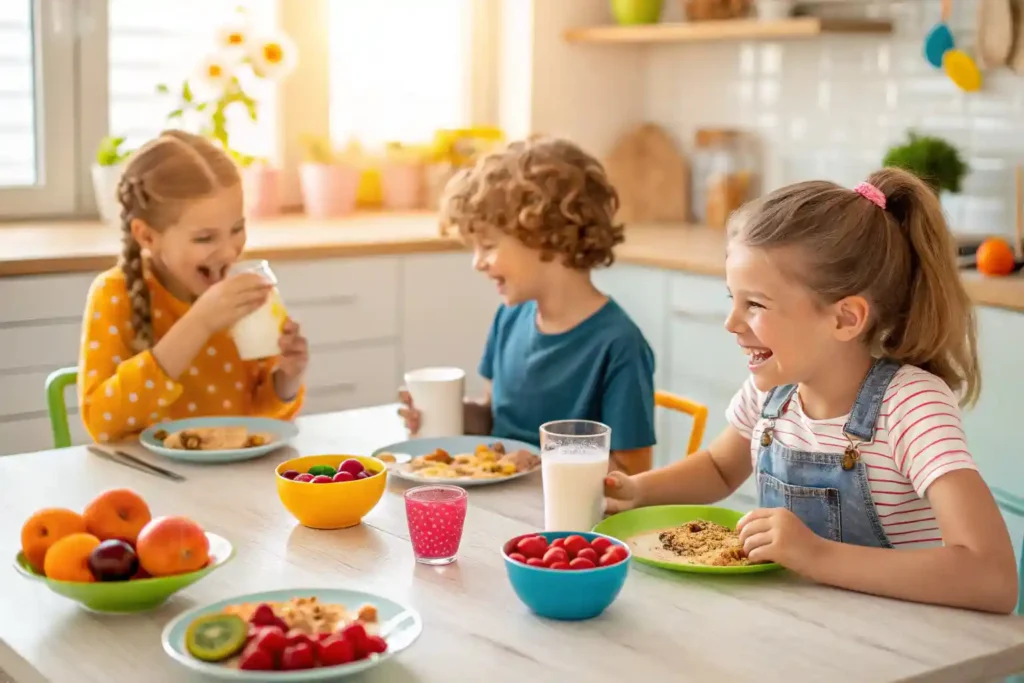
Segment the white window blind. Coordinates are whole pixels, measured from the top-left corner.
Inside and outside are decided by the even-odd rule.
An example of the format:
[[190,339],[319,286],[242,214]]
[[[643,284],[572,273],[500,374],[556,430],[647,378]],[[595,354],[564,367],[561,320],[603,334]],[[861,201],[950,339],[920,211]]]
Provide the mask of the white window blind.
[[35,122],[36,110],[35,103],[32,10],[32,0],[4,0],[0,5],[0,186],[31,186],[37,182],[36,131]]
[[[174,95],[178,95],[183,80],[193,76],[201,60],[215,49],[214,39],[217,27],[230,18],[237,7],[244,7],[257,30],[271,30],[274,23],[276,0],[109,0],[108,11],[109,65],[109,134],[127,137],[126,146],[134,148],[168,127],[167,116],[176,106],[176,98],[157,94],[155,89],[158,83],[167,83]],[[236,150],[256,156],[270,156],[274,153],[275,131],[275,111],[274,88],[269,82],[259,81],[252,84],[244,82],[247,92],[260,102],[259,119],[254,124],[240,104],[232,105],[228,112],[230,144]]]
[[413,142],[429,141],[436,129],[464,127],[470,123],[470,108],[472,0],[332,0],[329,10],[330,78],[330,117],[331,137],[336,145],[344,145],[354,137],[367,146],[375,147],[390,141]]

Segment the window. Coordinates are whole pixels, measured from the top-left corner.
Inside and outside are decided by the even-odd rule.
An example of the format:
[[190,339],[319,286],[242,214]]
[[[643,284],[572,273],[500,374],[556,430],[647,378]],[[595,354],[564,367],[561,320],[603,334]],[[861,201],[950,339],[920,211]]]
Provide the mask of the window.
[[[493,17],[497,0],[103,0],[0,0],[0,219],[43,217],[92,217],[96,215],[91,170],[99,141],[107,135],[124,136],[129,151],[170,125],[168,114],[177,106],[175,97],[156,93],[156,84],[165,83],[177,94],[183,80],[191,76],[207,52],[215,49],[214,32],[240,6],[245,8],[257,32],[283,28],[299,47],[298,66],[283,86],[287,97],[276,97],[276,85],[262,80],[245,88],[260,102],[259,121],[253,124],[242,106],[228,113],[232,147],[246,154],[297,165],[305,133],[328,138],[343,146],[354,136],[371,149],[389,141],[428,142],[436,129],[495,122],[483,100],[491,97],[492,81],[479,88],[480,74],[492,68],[493,56],[479,57],[482,44],[489,50],[497,42],[474,34],[482,17]],[[285,204],[298,204],[297,183],[286,183]]]
[[333,0],[329,6],[330,86],[330,133],[335,145],[345,145],[353,136],[369,147],[378,147],[389,141],[424,142],[431,140],[436,129],[465,127],[470,123],[471,33],[475,0],[380,0],[372,1]]
[[66,213],[73,209],[74,168],[65,163],[64,150],[73,146],[73,28],[66,13],[54,3],[29,0],[3,0],[0,4],[0,210],[6,215],[18,216],[45,213]]

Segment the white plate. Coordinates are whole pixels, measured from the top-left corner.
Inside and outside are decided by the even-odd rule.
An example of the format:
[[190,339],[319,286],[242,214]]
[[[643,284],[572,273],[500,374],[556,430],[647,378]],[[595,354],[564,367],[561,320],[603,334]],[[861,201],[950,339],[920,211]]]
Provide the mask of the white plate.
[[[466,436],[414,439],[385,446],[374,451],[373,456],[383,453],[407,454],[413,457],[429,454],[440,448],[451,454],[473,453],[479,444],[501,443],[507,452],[523,450],[539,455],[537,446],[516,440],[476,435]],[[499,478],[477,479],[469,477],[447,478],[421,477],[408,470],[404,466],[398,464],[388,467],[389,475],[419,484],[441,484],[468,487],[482,486],[503,483],[524,477],[540,470],[539,466],[535,469]]]
[[[297,426],[290,422],[268,418],[248,417],[201,417],[159,423],[148,428],[140,434],[139,441],[142,446],[153,452],[173,460],[197,463],[225,463],[242,461],[257,458],[284,446],[299,433]],[[245,427],[250,433],[266,433],[273,434],[274,440],[262,446],[229,450],[191,450],[167,448],[153,435],[161,429],[169,434],[186,429],[205,427],[229,427],[238,426]]]

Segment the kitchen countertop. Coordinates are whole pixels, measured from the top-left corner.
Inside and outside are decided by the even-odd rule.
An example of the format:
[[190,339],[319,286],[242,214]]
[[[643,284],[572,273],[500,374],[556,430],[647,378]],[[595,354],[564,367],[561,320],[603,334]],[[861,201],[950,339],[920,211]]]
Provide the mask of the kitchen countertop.
[[[456,237],[444,237],[439,234],[436,215],[431,212],[393,213],[358,213],[345,219],[315,220],[298,214],[253,222],[249,230],[247,256],[254,258],[289,260],[458,251],[464,248]],[[120,249],[119,228],[94,221],[56,222],[0,223],[0,277],[77,272],[95,272],[112,266]],[[626,242],[617,249],[618,262],[716,276],[724,275],[724,231],[681,224],[645,225],[628,226]],[[969,293],[977,304],[1024,312],[1024,276],[986,277],[974,271],[964,271],[962,276]]]
[[[0,458],[0,480],[5,482],[4,514],[0,516],[0,552],[9,559],[17,553],[22,521],[44,504],[80,509],[99,492],[113,485],[134,488],[155,513],[187,515],[234,543],[238,556],[155,611],[129,616],[95,616],[11,570],[0,572],[0,600],[8,617],[0,621],[0,636],[21,660],[50,680],[107,683],[138,680],[143,669],[152,683],[194,680],[161,651],[160,634],[166,623],[184,610],[250,592],[299,587],[343,587],[374,592],[407,602],[423,614],[422,638],[392,661],[359,677],[364,682],[413,681],[424,683],[491,680],[495,683],[634,680],[795,682],[912,681],[934,683],[993,680],[1024,667],[1024,619],[885,599],[816,585],[785,571],[738,577],[684,576],[634,563],[619,598],[602,616],[591,621],[564,623],[533,617],[512,593],[498,549],[504,540],[540,528],[544,514],[540,474],[472,490],[458,562],[445,567],[417,566],[413,560],[402,495],[409,485],[391,476],[382,499],[359,526],[337,531],[317,531],[298,526],[276,498],[273,467],[298,453],[363,453],[404,436],[393,405],[299,418],[299,436],[286,448],[259,459],[222,466],[170,462],[126,443],[132,453],[186,476],[187,481],[175,483],[114,464],[78,447]],[[15,674],[10,654],[0,649],[0,668]],[[61,475],[39,478],[41,470]]]

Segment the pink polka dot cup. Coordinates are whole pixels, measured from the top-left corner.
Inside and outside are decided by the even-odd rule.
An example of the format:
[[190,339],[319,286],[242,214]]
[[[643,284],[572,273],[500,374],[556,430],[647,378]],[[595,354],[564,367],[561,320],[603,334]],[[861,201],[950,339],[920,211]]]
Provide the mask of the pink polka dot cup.
[[410,537],[417,562],[430,565],[443,565],[455,561],[461,539],[467,508],[467,492],[458,486],[442,485],[425,485],[409,489],[405,494],[406,511]]

